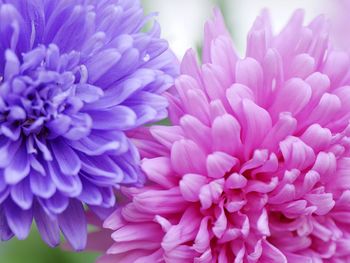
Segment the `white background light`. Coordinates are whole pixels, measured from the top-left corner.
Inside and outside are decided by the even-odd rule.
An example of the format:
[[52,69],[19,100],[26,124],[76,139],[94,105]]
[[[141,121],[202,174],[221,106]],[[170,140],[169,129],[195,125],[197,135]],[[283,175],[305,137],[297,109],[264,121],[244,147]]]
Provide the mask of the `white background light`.
[[168,40],[172,48],[180,59],[188,48],[196,48],[201,43],[203,36],[203,28],[205,21],[211,17],[213,7],[218,3],[225,6],[224,12],[229,26],[234,37],[237,48],[242,52],[245,46],[247,33],[256,18],[260,13],[263,8],[269,9],[275,32],[281,29],[286,23],[294,11],[299,8],[305,9],[306,15],[306,22],[308,22],[317,15],[323,13],[330,17],[334,14],[334,9],[335,3],[340,0],[219,0],[215,1],[207,0],[142,0],[148,12],[155,11],[159,12],[158,20],[162,27],[162,36]]

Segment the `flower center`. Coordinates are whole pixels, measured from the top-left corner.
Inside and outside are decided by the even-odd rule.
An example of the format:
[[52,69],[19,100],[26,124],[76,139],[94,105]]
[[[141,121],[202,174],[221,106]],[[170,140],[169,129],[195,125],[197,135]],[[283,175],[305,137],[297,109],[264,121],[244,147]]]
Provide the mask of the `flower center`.
[[45,139],[53,139],[68,132],[73,126],[83,126],[87,133],[91,127],[91,121],[89,116],[80,112],[84,104],[84,100],[81,95],[86,84],[86,71],[83,65],[80,65],[80,57],[78,53],[74,52],[60,55],[58,48],[54,45],[50,45],[48,48],[41,46],[23,55],[21,62],[17,57],[16,54],[9,50],[6,51],[5,59],[6,57],[5,73],[0,86],[0,133],[13,140],[18,140],[21,134],[28,136],[32,134]]

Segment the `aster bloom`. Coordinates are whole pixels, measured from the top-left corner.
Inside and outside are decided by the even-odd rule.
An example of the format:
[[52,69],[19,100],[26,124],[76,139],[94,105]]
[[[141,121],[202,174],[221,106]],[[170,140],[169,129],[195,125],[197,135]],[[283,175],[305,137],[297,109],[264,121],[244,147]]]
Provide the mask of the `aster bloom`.
[[88,205],[92,210],[101,215],[115,204],[114,187],[125,185],[139,186],[144,180],[139,167],[139,154],[127,136],[125,132],[141,125],[167,117],[167,100],[159,95],[170,86],[176,70],[176,64],[166,42],[159,38],[160,31],[157,23],[147,32],[143,28],[152,16],[146,17],[138,0],[8,0],[0,2],[0,207],[0,240],[8,240],[14,235],[21,240],[27,238],[33,218],[43,238],[51,247],[59,244],[60,230],[75,249],[79,250],[85,247],[87,232],[83,205]]
[[307,26],[303,26],[303,11],[297,11],[283,30],[277,35],[273,35],[266,11],[256,21],[248,36],[246,56],[240,59],[236,54],[220,13],[216,10],[214,19],[206,24],[202,66],[198,67],[194,51],[188,51],[181,65],[182,74],[174,83],[178,95],[169,95],[170,105],[169,113],[174,126],[155,126],[147,130],[135,132],[136,142],[144,158],[142,168],[148,176],[149,184],[142,189],[125,189],[124,193],[131,199],[130,203],[113,213],[104,223],[104,227],[113,230],[112,238],[114,242],[99,263],[120,262],[180,262],[296,262],[350,262],[350,154],[349,149],[350,121],[350,60],[347,54],[331,49],[328,40],[328,24],[324,17],[318,17]]

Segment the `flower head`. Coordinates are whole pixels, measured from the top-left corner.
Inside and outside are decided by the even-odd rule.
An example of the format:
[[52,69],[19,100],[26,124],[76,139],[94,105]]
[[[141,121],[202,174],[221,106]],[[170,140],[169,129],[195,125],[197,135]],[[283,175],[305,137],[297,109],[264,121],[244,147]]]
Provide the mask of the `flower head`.
[[236,55],[221,16],[217,10],[214,20],[207,22],[203,54],[203,65],[199,68],[193,51],[188,52],[181,65],[182,75],[176,80],[175,85],[178,95],[170,95],[170,113],[174,126],[154,126],[149,131],[138,133],[136,143],[145,159],[142,166],[150,182],[144,189],[125,189],[125,193],[130,197],[131,202],[108,218],[103,226],[114,230],[112,237],[115,242],[100,262],[297,262],[346,262],[350,260],[350,233],[349,229],[350,205],[349,163],[350,157],[350,101],[349,56],[330,47],[327,38],[327,22],[321,15],[307,26],[303,26],[303,13],[298,10],[279,35],[272,35],[267,13],[263,13],[256,21],[249,34],[246,58],[241,59]]
[[27,238],[34,217],[42,237],[52,247],[59,243],[60,229],[75,249],[83,249],[86,242],[86,224],[83,203],[101,215],[104,209],[113,208],[115,201],[113,188],[122,185],[140,185],[144,181],[139,168],[139,154],[126,135],[126,131],[147,123],[166,117],[167,100],[160,96],[171,84],[176,71],[173,54],[168,51],[167,42],[159,38],[159,28],[157,24],[147,33],[142,29],[149,18],[144,16],[139,1],[135,0],[28,0],[22,1],[11,0],[0,3],[0,191],[0,240],[7,240],[14,235],[21,239]]

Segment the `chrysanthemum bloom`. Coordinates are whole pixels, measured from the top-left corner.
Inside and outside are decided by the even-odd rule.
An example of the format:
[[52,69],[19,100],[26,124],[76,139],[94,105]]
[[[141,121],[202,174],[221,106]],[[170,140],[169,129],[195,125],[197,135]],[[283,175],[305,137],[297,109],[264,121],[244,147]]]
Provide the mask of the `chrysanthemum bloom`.
[[166,117],[167,101],[159,95],[171,85],[172,77],[176,72],[173,56],[168,50],[167,43],[159,38],[159,28],[157,24],[147,33],[142,29],[150,17],[145,17],[138,0],[8,0],[0,2],[0,189],[0,240],[8,240],[14,235],[20,239],[26,239],[34,218],[44,240],[51,246],[59,244],[59,228],[75,249],[83,249],[86,242],[86,226],[83,203],[101,215],[103,209],[113,207],[115,200],[112,188],[121,185],[137,185],[143,182],[139,167],[139,155],[124,132],[133,128]]
[[99,262],[167,262],[171,263],[210,262],[296,262],[350,262],[350,129],[349,125],[350,115],[350,61],[347,54],[331,50],[327,38],[327,23],[323,17],[318,17],[309,26],[303,27],[303,12],[298,11],[280,34],[273,36],[266,13],[258,18],[249,34],[246,58],[241,59],[236,55],[220,14],[216,12],[215,20],[206,23],[203,55],[203,65],[198,68],[194,53],[189,50],[182,63],[182,74],[174,84],[179,96],[170,96],[171,105],[170,112],[174,127],[152,127],[149,133],[139,133],[137,143],[145,159],[142,166],[149,179],[149,184],[143,189],[126,189],[125,193],[132,199],[130,203],[106,219],[104,226],[114,230],[112,237],[115,242]]

